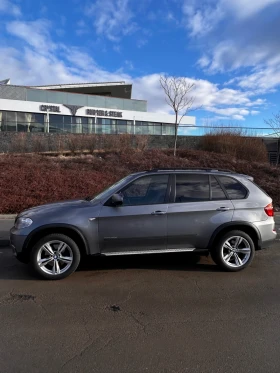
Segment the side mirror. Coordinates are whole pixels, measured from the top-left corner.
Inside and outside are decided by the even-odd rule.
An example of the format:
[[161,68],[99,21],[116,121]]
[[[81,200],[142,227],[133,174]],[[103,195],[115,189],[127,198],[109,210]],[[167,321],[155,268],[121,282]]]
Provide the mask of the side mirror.
[[113,194],[111,198],[111,202],[113,206],[121,206],[123,203],[123,196],[119,194]]

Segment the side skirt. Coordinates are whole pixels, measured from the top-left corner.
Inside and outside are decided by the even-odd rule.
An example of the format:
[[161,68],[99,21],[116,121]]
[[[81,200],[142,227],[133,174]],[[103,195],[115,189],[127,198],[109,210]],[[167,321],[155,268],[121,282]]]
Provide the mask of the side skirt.
[[193,248],[186,248],[184,249],[175,249],[157,250],[138,251],[114,252],[101,253],[103,254],[101,255],[107,256],[111,256],[130,255],[151,254],[173,253],[188,252],[193,252],[197,249]]

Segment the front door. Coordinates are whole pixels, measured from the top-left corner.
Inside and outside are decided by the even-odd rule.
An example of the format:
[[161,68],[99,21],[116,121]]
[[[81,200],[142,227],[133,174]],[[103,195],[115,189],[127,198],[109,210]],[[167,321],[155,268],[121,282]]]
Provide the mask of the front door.
[[167,224],[167,216],[169,192],[169,175],[146,175],[137,179],[120,191],[123,196],[123,205],[119,206],[114,206],[110,205],[110,199],[102,208],[98,219],[99,225],[99,242],[101,253],[113,253],[166,250]]
[[175,190],[173,194],[174,202],[169,204],[168,213],[168,238],[167,249],[186,249],[191,251],[194,249],[205,249],[208,245],[210,239],[213,233],[219,226],[232,220],[234,207],[215,177],[204,174],[189,174],[184,173],[176,175],[175,186]]

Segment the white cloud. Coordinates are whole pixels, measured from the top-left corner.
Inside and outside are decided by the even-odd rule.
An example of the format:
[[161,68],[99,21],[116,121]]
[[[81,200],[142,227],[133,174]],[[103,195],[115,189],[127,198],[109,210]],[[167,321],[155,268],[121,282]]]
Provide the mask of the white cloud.
[[203,55],[197,62],[198,65],[202,68],[207,68],[205,67],[209,66],[210,62],[211,62],[209,58],[205,55]]
[[134,15],[129,7],[129,0],[96,0],[88,7],[86,11],[87,15],[93,18],[93,24],[96,30],[97,34],[107,37],[110,41],[116,41],[120,40],[120,37],[126,35],[133,33],[137,29],[137,25],[133,20]]
[[254,0],[256,1],[248,0],[184,0],[183,5],[183,12],[187,17],[186,26],[190,31],[190,36],[199,36],[207,34],[215,28],[216,28],[218,24],[227,18],[238,20],[244,20],[254,16],[260,13],[265,9],[274,4],[280,3],[280,0]]
[[199,44],[203,50],[203,54],[196,64],[210,73],[222,72],[230,70],[235,70],[246,67],[258,67],[262,64],[266,65],[272,61],[280,58],[279,43],[280,24],[277,16],[280,12],[280,0],[184,0],[182,11],[185,17],[185,26],[189,31],[190,36],[200,40]]
[[251,17],[273,4],[279,3],[279,0],[253,0],[255,1],[249,0],[221,0],[222,4],[226,7],[228,7],[229,10],[234,12],[237,17],[242,19],[245,18]]
[[[81,82],[114,81],[125,81],[133,83],[133,98],[147,100],[149,111],[161,113],[170,113],[170,107],[166,104],[164,95],[159,82],[160,73],[156,73],[133,78],[131,75],[124,73],[122,69],[110,72],[100,67],[92,57],[84,51],[77,47],[54,43],[50,36],[49,29],[52,25],[39,21],[34,22],[9,23],[7,29],[11,34],[20,38],[23,42],[20,49],[12,48],[0,48],[0,71],[5,71],[6,75],[11,77],[13,84],[34,85]],[[203,106],[203,110],[228,118],[240,120],[253,113],[263,103],[263,99],[253,99],[252,90],[243,91],[223,87],[206,80],[188,78],[189,82],[196,84],[193,94],[195,98],[195,106]],[[125,61],[126,67],[131,66],[129,61]],[[31,29],[32,35],[28,36]],[[15,31],[14,25],[18,26]]]
[[186,26],[190,31],[190,36],[199,36],[204,35],[210,32],[221,19],[223,18],[224,14],[219,2],[204,2],[202,6],[200,1],[191,0],[185,0],[183,7],[183,12],[187,17]]
[[279,64],[274,66],[270,66],[256,69],[250,74],[239,77],[235,79],[236,84],[243,89],[249,90],[254,90],[255,94],[262,94],[275,91],[280,84],[280,68]]
[[21,15],[21,11],[19,6],[14,4],[14,2],[9,0],[0,0],[0,14],[1,12],[5,13],[10,14],[14,16],[19,16]]
[[7,31],[12,35],[16,36],[20,38],[28,44],[33,47],[45,53],[54,48],[55,44],[50,40],[49,31],[49,22],[45,20],[37,20],[31,22],[17,21],[13,21],[7,24]]

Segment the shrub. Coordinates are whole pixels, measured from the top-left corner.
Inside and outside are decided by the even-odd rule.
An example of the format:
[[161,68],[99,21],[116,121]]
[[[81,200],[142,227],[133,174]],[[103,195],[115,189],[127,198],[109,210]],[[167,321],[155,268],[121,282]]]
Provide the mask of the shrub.
[[68,151],[69,149],[71,153],[74,154],[78,151],[81,150],[82,141],[81,140],[81,136],[83,135],[70,134],[68,134],[64,136],[65,144]]
[[81,198],[94,195],[129,173],[156,168],[171,167],[193,168],[199,167],[228,169],[253,176],[256,182],[272,197],[275,206],[280,206],[280,195],[279,191],[280,179],[280,169],[269,165],[265,163],[251,162],[244,160],[237,160],[225,155],[211,152],[192,150],[178,150],[177,157],[173,157],[173,150],[146,150],[141,153],[136,149],[130,149],[129,153],[114,151],[97,152],[95,156],[91,155],[84,155],[64,157],[57,157],[41,156],[36,154],[30,155],[6,154],[0,155],[0,168],[1,172],[0,183],[0,195],[4,197],[0,199],[0,213],[15,213],[30,207],[59,200]]
[[133,135],[129,134],[121,134],[119,135],[101,135],[103,136],[102,140],[103,148],[104,150],[108,150],[121,151],[126,150],[132,148],[132,145]]
[[149,136],[143,135],[135,135],[134,138],[134,147],[138,150],[143,151],[147,149],[149,141]]
[[29,151],[27,134],[25,133],[15,133],[11,140],[8,151],[12,153],[24,153]]
[[43,135],[33,134],[32,137],[32,144],[31,148],[32,152],[38,153],[42,152],[46,150],[46,141]]
[[200,149],[203,150],[227,155],[235,158],[236,159],[241,159],[249,161],[268,162],[267,150],[264,144],[260,138],[252,137],[245,137],[246,133],[242,130],[220,129],[211,132],[203,136],[200,143]]

